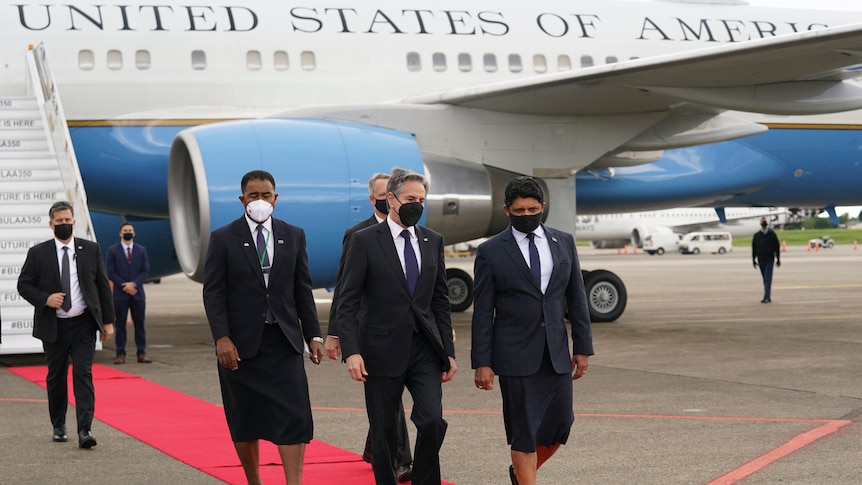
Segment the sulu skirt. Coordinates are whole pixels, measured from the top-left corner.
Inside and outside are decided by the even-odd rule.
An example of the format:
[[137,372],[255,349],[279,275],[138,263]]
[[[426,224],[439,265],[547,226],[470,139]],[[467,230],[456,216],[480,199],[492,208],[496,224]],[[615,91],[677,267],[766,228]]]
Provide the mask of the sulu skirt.
[[558,443],[566,444],[574,420],[573,405],[573,389],[571,373],[557,374],[553,367],[546,347],[541,366],[536,374],[529,376],[499,376],[499,380],[503,404],[503,415],[507,441],[512,450],[528,453],[535,452],[537,446],[548,447]]
[[218,369],[225,414],[232,441],[241,442],[262,439],[278,445],[290,445],[310,442],[314,433],[307,380],[302,354],[297,354],[277,325],[266,325],[260,350],[254,358],[241,359],[235,372],[218,365]]

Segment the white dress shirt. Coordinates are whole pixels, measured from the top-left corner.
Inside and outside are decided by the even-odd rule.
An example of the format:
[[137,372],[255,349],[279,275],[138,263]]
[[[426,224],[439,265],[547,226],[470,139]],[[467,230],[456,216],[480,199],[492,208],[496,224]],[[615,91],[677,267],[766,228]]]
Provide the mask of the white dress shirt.
[[[542,225],[539,225],[534,232],[535,236],[534,241],[538,251],[541,270],[541,291],[544,293],[547,289],[548,283],[552,273],[554,264],[547,236]],[[529,244],[529,239],[526,233],[516,230],[513,226],[512,232],[515,239],[528,267],[530,267]]]

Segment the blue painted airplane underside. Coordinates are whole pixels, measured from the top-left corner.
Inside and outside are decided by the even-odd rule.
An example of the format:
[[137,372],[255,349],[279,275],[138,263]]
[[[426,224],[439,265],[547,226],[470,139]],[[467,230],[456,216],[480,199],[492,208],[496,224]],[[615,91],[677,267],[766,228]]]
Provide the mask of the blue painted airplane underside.
[[[577,212],[587,214],[628,212],[685,206],[769,206],[818,207],[859,204],[862,175],[862,140],[857,130],[841,129],[771,129],[767,132],[738,140],[666,151],[663,160],[640,166],[585,171],[576,175]],[[393,131],[382,138],[387,150],[398,150],[385,160],[373,160],[364,148],[342,148],[344,133],[334,133],[322,123],[299,123],[300,129],[287,143],[246,154],[229,135],[219,141],[218,134],[209,138],[210,150],[221,151],[221,167],[208,166],[206,176],[210,193],[211,229],[241,215],[238,181],[242,172],[261,167],[273,172],[281,194],[274,215],[307,229],[309,256],[315,287],[331,286],[335,278],[342,231],[367,216],[367,176],[376,171],[388,172],[395,163],[422,172],[422,162],[412,140]],[[189,126],[81,126],[70,129],[99,242],[113,244],[121,220],[135,222],[138,241],[149,248],[153,278],[182,272],[174,246],[168,211],[168,159],[175,136]]]

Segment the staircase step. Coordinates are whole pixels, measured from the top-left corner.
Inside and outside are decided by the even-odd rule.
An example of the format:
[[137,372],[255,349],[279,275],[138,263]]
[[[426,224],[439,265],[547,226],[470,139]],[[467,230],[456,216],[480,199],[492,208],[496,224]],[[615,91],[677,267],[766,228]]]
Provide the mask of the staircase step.
[[[53,203],[61,200],[65,200],[65,192],[61,190],[59,191],[28,191],[14,190],[8,191],[0,192],[0,204],[7,205],[17,205],[24,204],[29,205],[41,203]],[[0,236],[1,241],[3,236]]]
[[11,96],[6,96],[4,97],[0,97],[0,111],[5,110],[30,109],[38,109],[37,102],[35,97],[19,96],[21,97]]
[[65,189],[58,173],[51,181],[43,180],[30,180],[26,181],[9,179],[9,180],[0,178],[0,192],[30,192],[34,193],[41,192],[64,192]]
[[32,138],[24,138],[0,137],[0,153],[6,152],[17,151],[48,150],[48,141],[43,137],[34,139]]
[[40,158],[0,158],[0,170],[19,170],[23,169],[34,170],[46,170],[55,169],[57,166],[57,160],[49,157],[44,157]]

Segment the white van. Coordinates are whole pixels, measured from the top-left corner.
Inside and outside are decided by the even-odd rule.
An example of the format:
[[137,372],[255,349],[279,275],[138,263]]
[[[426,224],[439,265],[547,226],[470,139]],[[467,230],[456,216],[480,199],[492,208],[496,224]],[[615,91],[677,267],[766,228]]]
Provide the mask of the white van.
[[679,244],[679,251],[685,254],[697,254],[704,252],[723,254],[732,251],[732,235],[728,232],[693,232],[684,235]]
[[653,255],[657,254],[661,255],[669,251],[676,252],[678,249],[678,244],[682,235],[680,234],[669,232],[671,233],[654,233],[646,235],[643,242],[643,248],[648,254]]

